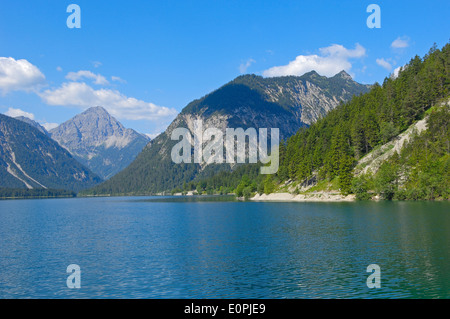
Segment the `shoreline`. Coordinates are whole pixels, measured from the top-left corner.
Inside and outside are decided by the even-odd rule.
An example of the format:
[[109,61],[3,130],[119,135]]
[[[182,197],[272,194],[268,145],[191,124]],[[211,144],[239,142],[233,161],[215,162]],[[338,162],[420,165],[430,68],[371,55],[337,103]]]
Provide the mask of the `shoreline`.
[[344,196],[340,194],[329,193],[323,192],[318,193],[304,194],[300,194],[296,195],[289,193],[278,193],[264,194],[260,195],[258,194],[249,199],[252,201],[267,201],[290,202],[354,202],[356,196],[352,195]]

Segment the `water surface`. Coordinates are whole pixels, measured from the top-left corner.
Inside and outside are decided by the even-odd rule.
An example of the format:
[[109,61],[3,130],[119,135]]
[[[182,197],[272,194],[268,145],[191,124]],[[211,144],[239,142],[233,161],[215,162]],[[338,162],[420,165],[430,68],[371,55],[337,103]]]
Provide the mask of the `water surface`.
[[[142,197],[83,198],[36,200],[16,200],[0,201],[0,298],[450,298],[450,205],[446,202],[269,203],[203,200]],[[366,284],[367,275],[366,269],[369,264],[378,264],[381,269],[381,289],[369,289]],[[78,264],[81,268],[81,289],[69,289],[66,285],[68,264]]]

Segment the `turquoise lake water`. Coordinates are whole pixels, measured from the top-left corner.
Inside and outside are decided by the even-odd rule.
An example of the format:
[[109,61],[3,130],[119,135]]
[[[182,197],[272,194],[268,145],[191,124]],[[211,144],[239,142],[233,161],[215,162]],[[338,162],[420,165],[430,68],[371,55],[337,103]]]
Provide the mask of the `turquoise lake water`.
[[[17,200],[0,201],[0,298],[450,298],[450,204],[446,202],[393,202],[307,203],[240,202],[213,198],[200,200],[193,198],[116,197],[112,198],[92,198]],[[71,264],[78,264],[81,270],[81,289],[69,289],[66,284],[68,274],[65,269]],[[381,288],[367,288],[367,267],[370,263],[380,266]]]

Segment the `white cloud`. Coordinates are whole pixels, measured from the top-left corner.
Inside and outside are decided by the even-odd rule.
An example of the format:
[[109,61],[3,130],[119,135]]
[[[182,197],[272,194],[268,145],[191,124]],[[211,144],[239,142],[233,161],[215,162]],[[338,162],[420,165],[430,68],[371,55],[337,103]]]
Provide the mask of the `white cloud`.
[[392,69],[392,65],[387,61],[385,59],[381,58],[382,59],[376,59],[376,63],[384,68],[389,71]]
[[396,79],[397,78],[399,74],[402,70],[402,68],[404,67],[400,66],[396,68],[395,68],[391,75],[392,80],[393,79]]
[[111,76],[111,80],[114,81],[122,83],[126,83],[126,81],[117,76]]
[[49,105],[74,106],[82,108],[86,108],[94,106],[103,106],[114,116],[120,119],[137,120],[156,120],[172,118],[177,114],[176,110],[161,106],[158,106],[152,103],[143,101],[132,97],[128,97],[116,90],[104,89],[95,90],[84,82],[70,82],[68,83],[63,83],[61,87],[51,90],[46,90],[40,94],[41,98]]
[[34,120],[35,117],[34,114],[18,109],[12,108],[10,107],[4,114],[11,117],[17,117],[21,116],[26,117],[32,120]]
[[255,60],[250,58],[251,59],[248,59],[245,63],[241,63],[239,67],[239,70],[241,74],[247,73],[246,72],[247,70],[251,65],[252,64],[256,62]]
[[45,82],[45,77],[38,68],[26,60],[24,59],[16,60],[13,58],[0,57],[0,91],[5,94],[11,91],[31,91],[36,89]]
[[94,80],[94,83],[100,85],[108,85],[109,83],[107,79],[103,76],[99,74],[94,74],[93,72],[85,70],[81,70],[77,72],[70,72],[66,75],[66,79],[73,81],[77,81],[82,79],[85,78]]
[[57,123],[41,123],[42,126],[48,131],[49,131],[54,128],[58,127],[60,125]]
[[59,72],[62,72],[63,71],[62,67],[58,66],[57,66],[56,70]]
[[300,55],[286,65],[273,67],[262,72],[265,77],[270,77],[291,75],[295,75],[299,76],[305,73],[313,70],[324,76],[332,76],[341,71],[344,70],[350,73],[352,65],[349,59],[354,58],[361,58],[365,56],[366,51],[364,47],[357,43],[354,49],[348,49],[341,45],[334,44],[328,47],[320,48],[320,55]]
[[397,39],[392,42],[391,47],[395,49],[400,49],[409,47],[409,38],[407,37],[398,37]]
[[95,68],[97,68],[101,66],[103,64],[101,62],[97,61],[93,61],[92,64],[94,67]]

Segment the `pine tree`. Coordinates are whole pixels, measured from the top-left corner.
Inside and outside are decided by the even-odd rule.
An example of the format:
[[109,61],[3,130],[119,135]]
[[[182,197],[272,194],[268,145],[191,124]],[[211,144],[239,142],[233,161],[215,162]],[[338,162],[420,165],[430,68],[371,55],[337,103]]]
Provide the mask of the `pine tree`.
[[340,191],[345,195],[347,195],[352,192],[351,191],[353,175],[352,168],[353,170],[353,159],[352,157],[348,155],[344,155],[342,159],[341,160],[339,170],[339,179],[338,179]]

